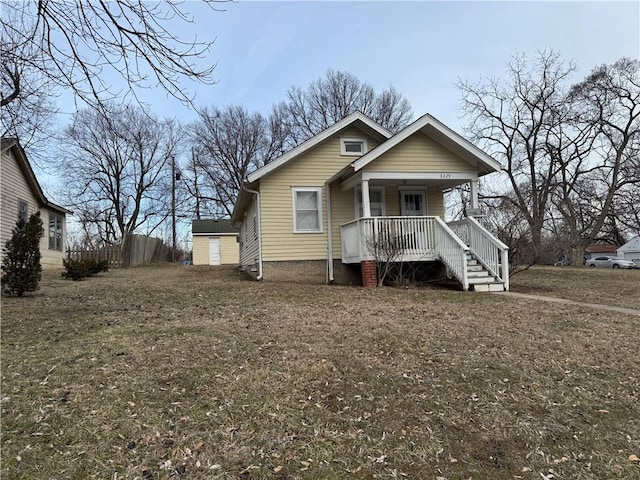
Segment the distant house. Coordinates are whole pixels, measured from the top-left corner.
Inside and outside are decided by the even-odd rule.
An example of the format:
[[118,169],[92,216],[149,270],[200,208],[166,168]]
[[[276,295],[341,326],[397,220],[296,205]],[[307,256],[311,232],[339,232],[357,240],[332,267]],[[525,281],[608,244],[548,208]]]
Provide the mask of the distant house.
[[618,248],[618,246],[609,244],[592,244],[585,248],[583,256],[584,261],[585,261],[600,255],[616,255],[616,251]]
[[617,249],[617,255],[624,259],[634,261],[640,268],[640,235],[635,237]]
[[0,181],[1,203],[0,232],[0,240],[2,248],[9,239],[19,217],[26,219],[31,215],[39,211],[43,224],[44,234],[40,242],[41,262],[43,268],[49,268],[62,267],[62,261],[65,255],[67,231],[66,226],[66,216],[70,211],[51,202],[47,199],[30,165],[24,150],[16,138],[1,138],[1,158]]
[[[465,290],[508,290],[508,247],[488,232],[471,216],[478,213],[478,181],[480,177],[500,170],[499,162],[427,113],[395,135],[364,114],[355,112],[247,176],[233,211],[232,223],[240,228],[240,266],[258,280],[276,278],[292,281],[317,282],[361,282],[366,286],[376,286],[376,271],[382,250],[395,249],[394,261],[444,264],[451,276],[457,279]],[[470,195],[468,218],[448,224],[444,222],[444,192],[458,185],[467,185]]]
[[237,240],[238,234],[238,230],[231,225],[231,221],[227,219],[209,219],[205,220],[192,220],[192,227],[193,265],[238,265],[239,261],[239,250]]

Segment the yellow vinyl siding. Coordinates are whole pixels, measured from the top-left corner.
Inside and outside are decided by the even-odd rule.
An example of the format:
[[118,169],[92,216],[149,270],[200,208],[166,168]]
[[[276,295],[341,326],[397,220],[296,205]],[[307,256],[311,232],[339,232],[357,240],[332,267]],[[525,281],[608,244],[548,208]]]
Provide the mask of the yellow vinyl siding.
[[239,249],[236,235],[226,235],[220,237],[220,256],[222,265],[238,265],[239,261]]
[[477,170],[467,162],[454,154],[421,132],[417,132],[382,155],[364,168],[362,172],[464,172]]
[[193,252],[193,265],[209,265],[210,259],[210,238],[218,238],[220,243],[220,265],[237,265],[239,262],[239,249],[236,235],[219,235],[212,234],[210,235],[194,235],[192,244]]
[[193,250],[193,255],[192,259],[193,265],[209,265],[209,236],[193,236],[192,248]]
[[[278,171],[260,179],[262,233],[263,237],[263,261],[300,260],[308,260],[327,259],[327,216],[325,182],[345,166],[354,161],[354,156],[340,156],[340,137],[352,137],[366,138],[369,151],[379,144],[376,140],[366,136],[359,129],[352,127],[343,130],[283,166]],[[292,187],[322,187],[322,233],[293,233],[293,216]],[[350,195],[349,205],[353,216],[353,192],[344,192]],[[334,219],[334,236],[336,231]]]
[[355,219],[355,203],[354,190],[352,189],[345,191],[342,190],[339,181],[332,184],[331,189],[332,232],[333,256],[334,259],[341,259],[341,245],[340,226]]
[[444,202],[443,193],[441,188],[437,186],[431,186],[427,188],[427,216],[438,216],[444,220],[445,215],[444,206]]

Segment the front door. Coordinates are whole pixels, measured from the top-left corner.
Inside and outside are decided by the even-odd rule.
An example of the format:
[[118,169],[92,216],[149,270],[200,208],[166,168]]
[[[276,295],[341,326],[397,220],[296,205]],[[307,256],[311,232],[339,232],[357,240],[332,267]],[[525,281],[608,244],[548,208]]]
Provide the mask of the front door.
[[425,190],[419,190],[413,191],[407,190],[402,190],[400,194],[401,208],[401,216],[426,216],[426,205]]

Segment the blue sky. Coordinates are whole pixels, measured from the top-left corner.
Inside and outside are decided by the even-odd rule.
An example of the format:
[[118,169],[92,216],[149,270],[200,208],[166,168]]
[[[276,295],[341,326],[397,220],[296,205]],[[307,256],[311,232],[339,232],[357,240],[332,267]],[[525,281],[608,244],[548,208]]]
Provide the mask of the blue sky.
[[[463,122],[460,118],[460,95],[454,83],[458,77],[476,80],[482,77],[503,75],[506,63],[517,50],[533,55],[540,49],[553,48],[578,64],[575,80],[580,80],[596,65],[613,62],[623,56],[638,58],[640,54],[640,2],[300,2],[241,2],[223,5],[225,12],[214,12],[197,2],[188,2],[185,7],[195,16],[195,23],[179,31],[186,40],[194,35],[204,39],[217,38],[208,60],[219,63],[214,73],[219,83],[207,86],[187,85],[197,96],[197,104],[223,106],[231,103],[267,113],[273,103],[282,99],[291,85],[305,86],[311,81],[325,74],[328,68],[345,70],[370,83],[378,90],[393,84],[411,103],[417,117],[428,111],[456,130],[462,130]],[[186,119],[195,117],[192,112],[156,91],[148,91],[142,96],[158,114]]]

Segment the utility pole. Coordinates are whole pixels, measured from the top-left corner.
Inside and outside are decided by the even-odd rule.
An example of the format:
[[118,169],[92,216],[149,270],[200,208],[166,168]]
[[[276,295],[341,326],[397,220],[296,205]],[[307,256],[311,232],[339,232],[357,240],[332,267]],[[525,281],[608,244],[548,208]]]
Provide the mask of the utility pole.
[[172,153],[171,157],[172,177],[172,242],[172,262],[175,262],[176,244],[176,174],[175,157]]

